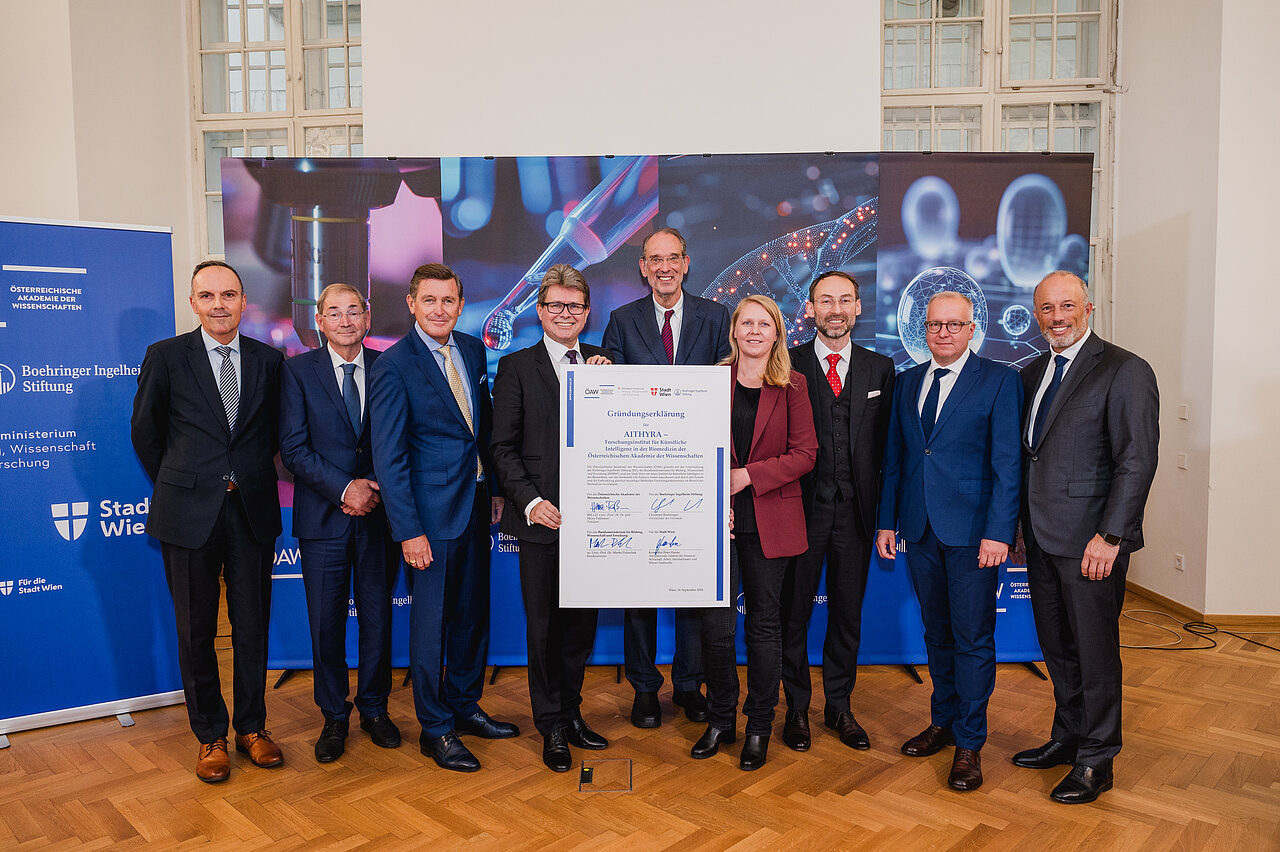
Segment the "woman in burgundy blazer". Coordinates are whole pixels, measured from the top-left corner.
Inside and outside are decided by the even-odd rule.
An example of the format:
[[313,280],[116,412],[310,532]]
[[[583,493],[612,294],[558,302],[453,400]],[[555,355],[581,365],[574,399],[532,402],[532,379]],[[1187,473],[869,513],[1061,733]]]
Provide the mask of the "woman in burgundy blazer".
[[[737,588],[740,576],[746,604],[745,632],[748,661],[748,693],[742,708],[748,724],[739,766],[746,771],[758,768],[765,762],[781,678],[781,589],[788,560],[806,550],[807,539],[800,480],[815,464],[818,445],[805,378],[792,370],[784,338],[785,327],[778,306],[768,297],[752,295],[740,302],[731,320],[731,355],[724,363],[731,365],[733,391],[731,415],[732,459],[730,478],[735,533],[731,553],[732,588]],[[703,658],[710,714],[708,729],[690,751],[694,758],[711,757],[721,744],[735,740],[738,683],[734,639],[736,612],[730,607],[703,611]]]

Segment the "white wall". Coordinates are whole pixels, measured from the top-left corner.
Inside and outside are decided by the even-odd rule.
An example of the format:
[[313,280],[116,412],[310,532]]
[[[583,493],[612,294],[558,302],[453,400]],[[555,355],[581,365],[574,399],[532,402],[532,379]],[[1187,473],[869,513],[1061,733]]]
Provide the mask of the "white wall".
[[479,3],[409,0],[384,0],[363,5],[365,152],[372,156],[578,155],[648,153],[870,151],[880,146],[880,6],[877,0],[820,0],[799,6],[765,0],[656,0],[642,4],[612,0],[564,0],[550,5],[507,0]]

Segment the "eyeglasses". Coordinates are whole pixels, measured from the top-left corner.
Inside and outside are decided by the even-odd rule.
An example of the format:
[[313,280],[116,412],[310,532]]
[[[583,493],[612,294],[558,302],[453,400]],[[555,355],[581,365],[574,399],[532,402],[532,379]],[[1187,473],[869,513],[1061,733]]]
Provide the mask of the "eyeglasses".
[[542,303],[542,307],[549,313],[553,315],[558,315],[567,310],[571,316],[580,316],[586,311],[587,307],[584,303],[568,303],[555,301],[551,302]]
[[358,320],[365,312],[365,310],[352,308],[346,311],[330,310],[325,312],[323,315],[327,320],[334,322],[339,322],[344,317],[353,321]]
[[971,325],[973,321],[950,321],[946,322],[938,321],[926,321],[924,324],[926,331],[931,334],[938,334],[945,327],[948,332],[952,334],[957,334],[962,331],[965,327]]
[[647,256],[643,258],[646,264],[650,266],[660,266],[664,264],[668,264],[673,265],[677,264],[684,258],[684,254],[673,254],[664,256]]

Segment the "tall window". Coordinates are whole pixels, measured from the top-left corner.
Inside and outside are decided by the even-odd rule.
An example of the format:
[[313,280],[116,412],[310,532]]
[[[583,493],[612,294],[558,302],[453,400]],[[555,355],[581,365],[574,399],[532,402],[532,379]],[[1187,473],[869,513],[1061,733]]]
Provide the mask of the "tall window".
[[203,257],[223,255],[220,159],[226,157],[306,156],[325,157],[362,156],[361,0],[191,0],[192,44],[197,45],[193,71],[195,136],[198,141],[196,178],[202,199],[197,212]]
[[1090,281],[1098,305],[1105,305],[1110,293],[1110,216],[1116,0],[883,0],[882,148],[887,151],[1017,151],[1092,152],[1094,157],[1092,232],[1090,236]]

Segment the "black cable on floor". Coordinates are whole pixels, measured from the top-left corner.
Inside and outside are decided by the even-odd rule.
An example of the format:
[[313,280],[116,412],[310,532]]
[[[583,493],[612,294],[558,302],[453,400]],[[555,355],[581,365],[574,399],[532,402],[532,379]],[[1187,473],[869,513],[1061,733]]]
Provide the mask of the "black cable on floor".
[[1184,637],[1171,627],[1141,618],[1136,617],[1133,613],[1141,613],[1155,615],[1177,622],[1175,618],[1167,613],[1151,610],[1140,609],[1123,611],[1122,615],[1126,618],[1171,634],[1176,640],[1172,642],[1158,645],[1132,645],[1122,644],[1121,648],[1134,649],[1181,651],[1208,650],[1218,646],[1218,641],[1212,638],[1212,634],[1223,633],[1238,638],[1249,643],[1280,652],[1280,647],[1251,639],[1240,633],[1223,629],[1206,622],[1198,621],[1179,623],[1181,630],[1207,640],[1210,644],[1204,645],[1184,646]]

